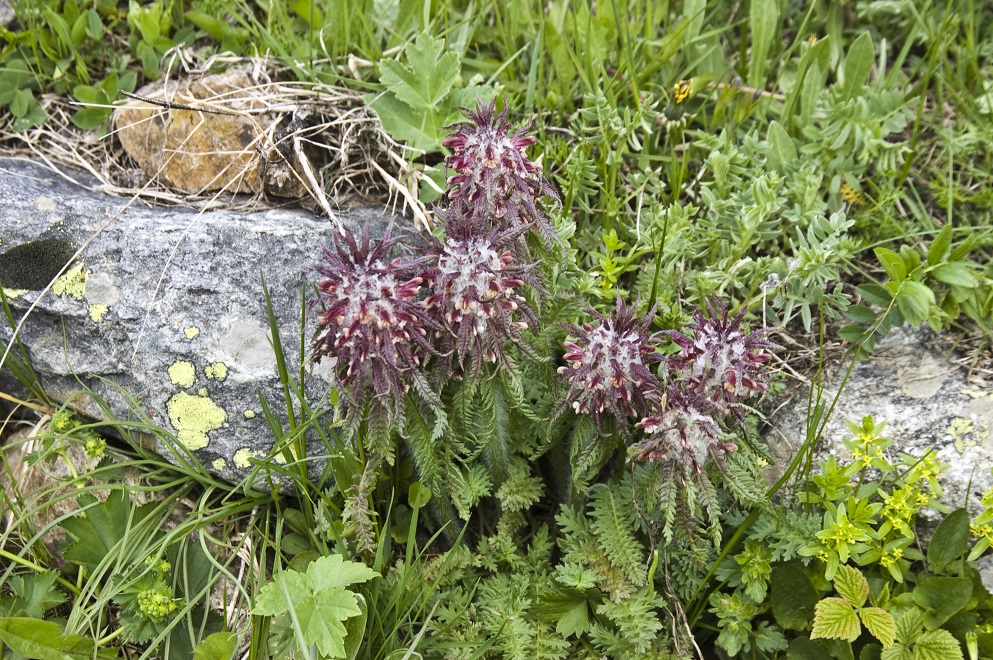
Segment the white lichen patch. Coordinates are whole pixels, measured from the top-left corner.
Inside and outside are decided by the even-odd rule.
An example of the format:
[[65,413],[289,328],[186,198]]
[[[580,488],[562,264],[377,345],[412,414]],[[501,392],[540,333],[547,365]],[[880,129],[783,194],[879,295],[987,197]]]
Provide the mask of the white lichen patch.
[[178,360],[169,367],[167,371],[169,377],[172,383],[179,387],[186,389],[191,388],[194,384],[196,376],[194,363],[184,360]]
[[208,433],[221,427],[227,418],[226,412],[212,400],[208,397],[192,395],[184,392],[179,392],[169,399],[166,406],[169,418],[178,435],[179,440],[189,451],[206,448],[209,443]]
[[223,470],[226,466],[226,460],[223,458],[218,458],[211,462],[212,467],[215,471],[219,471]]
[[256,417],[256,413],[254,410],[248,409],[244,411],[244,417],[247,419],[253,419]]
[[255,449],[244,447],[236,451],[233,458],[235,466],[240,469],[248,469],[251,467],[251,463],[250,459],[253,458],[261,460],[265,457],[265,452]]
[[221,362],[216,362],[208,365],[205,369],[205,374],[208,379],[212,379],[221,382],[227,378],[228,370],[225,364]]
[[88,308],[90,319],[95,323],[100,323],[109,311],[109,306],[104,304],[90,304]]
[[53,293],[57,296],[65,295],[73,298],[77,300],[83,300],[86,290],[86,285],[88,274],[83,263],[79,263],[71,269],[56,279],[52,288]]
[[39,196],[35,202],[37,210],[44,212],[54,212],[57,208],[56,202],[53,198],[46,196]]
[[986,424],[962,417],[957,417],[952,419],[945,432],[950,435],[953,439],[955,449],[961,454],[968,447],[976,446],[990,437],[990,427]]
[[188,339],[192,340],[200,334],[200,329],[195,326],[190,326],[183,330],[184,334]]

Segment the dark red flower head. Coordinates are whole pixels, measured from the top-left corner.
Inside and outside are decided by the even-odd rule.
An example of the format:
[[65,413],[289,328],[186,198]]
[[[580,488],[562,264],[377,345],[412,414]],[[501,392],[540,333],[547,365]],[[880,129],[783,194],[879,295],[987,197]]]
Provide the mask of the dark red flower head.
[[736,445],[721,440],[725,434],[717,419],[723,416],[720,408],[707,398],[692,391],[683,390],[677,383],[667,388],[665,397],[656,404],[652,414],[641,419],[635,426],[645,431],[645,437],[633,445],[630,451],[638,461],[669,461],[677,465],[699,472],[711,453],[719,451],[733,451],[737,449]]
[[538,207],[536,200],[544,196],[560,199],[551,185],[541,174],[541,166],[525,157],[525,149],[535,142],[535,137],[526,135],[527,127],[511,134],[507,108],[499,113],[495,113],[495,101],[486,104],[480,101],[475,111],[461,108],[467,120],[447,127],[455,131],[441,143],[455,152],[444,160],[453,173],[448,180],[450,188],[449,197],[464,216],[483,218],[487,226],[499,229],[514,229],[521,225],[534,225],[542,234],[549,245],[559,240],[554,228]]
[[662,360],[648,334],[648,329],[655,312],[654,308],[644,320],[634,317],[634,307],[628,308],[618,298],[615,316],[604,316],[594,310],[588,310],[600,322],[566,326],[572,339],[565,342],[567,366],[560,367],[558,371],[569,380],[569,389],[566,398],[576,412],[590,414],[599,425],[605,413],[613,417],[622,433],[626,431],[628,416],[647,414],[648,402],[661,388],[661,383],[648,366]]
[[751,392],[765,391],[768,377],[763,364],[773,357],[764,351],[778,347],[764,338],[767,328],[747,333],[742,327],[745,308],[733,319],[729,320],[727,308],[716,298],[714,304],[708,303],[710,318],[706,318],[701,310],[697,310],[694,321],[686,326],[692,331],[692,337],[673,330],[665,332],[682,350],[668,360],[670,369],[685,372],[683,378],[687,383],[687,388],[707,397],[718,404],[731,405],[734,413],[740,417],[740,409],[735,405]]
[[454,354],[461,371],[466,369],[465,361],[471,357],[470,373],[477,376],[485,361],[496,362],[503,357],[503,348],[507,341],[513,341],[527,351],[527,346],[520,331],[538,321],[518,291],[526,283],[536,286],[527,266],[515,264],[510,248],[519,232],[491,233],[487,235],[476,235],[470,231],[454,231],[435,244],[436,261],[429,274],[435,292],[425,300],[425,305],[436,313],[448,332],[442,334],[441,353]]
[[325,262],[312,267],[326,278],[318,283],[324,309],[318,320],[320,335],[312,345],[312,360],[316,362],[327,356],[336,357],[335,374],[343,395],[354,404],[363,405],[368,389],[393,412],[399,410],[410,379],[406,374],[417,370],[425,352],[432,352],[425,338],[428,327],[434,326],[417,300],[423,279],[414,274],[419,263],[389,258],[390,250],[396,242],[389,229],[381,240],[372,243],[366,229],[359,240],[349,231],[335,238],[333,247],[324,246]]

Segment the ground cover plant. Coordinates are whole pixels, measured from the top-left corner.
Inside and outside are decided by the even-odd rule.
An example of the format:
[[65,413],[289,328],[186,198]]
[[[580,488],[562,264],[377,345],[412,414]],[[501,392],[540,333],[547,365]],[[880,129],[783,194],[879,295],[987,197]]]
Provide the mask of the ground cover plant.
[[[3,526],[0,530],[0,644],[11,657],[680,658],[977,658],[993,656],[993,601],[976,568],[993,543],[993,493],[981,494],[981,513],[940,503],[943,464],[894,451],[882,419],[849,420],[848,457],[814,458],[833,403],[812,387],[807,436],[781,479],[768,484],[760,469],[772,460],[761,440],[761,396],[790,382],[790,371],[865,358],[884,333],[907,323],[958,332],[965,367],[988,371],[993,293],[990,126],[993,8],[983,3],[652,3],[399,3],[73,2],[24,0],[0,52],[4,143],[18,149],[46,131],[64,94],[91,105],[72,110],[74,130],[106,131],[110,101],[167,72],[186,44],[204,58],[222,51],[269,55],[300,81],[340,84],[362,94],[406,155],[406,188],[433,208],[434,231],[397,226],[385,238],[330,229],[303,311],[320,325],[315,337],[271,337],[287,400],[267,403],[266,414],[285,462],[254,460],[256,473],[292,482],[292,493],[222,483],[181,452],[169,462],[143,449],[137,431],[172,439],[135,404],[131,418],[90,423],[49,402],[24,351],[14,350],[4,365],[32,395],[0,394],[15,406],[3,429],[26,428],[4,447]],[[335,358],[332,401],[308,401],[299,365]],[[327,479],[308,477],[305,439],[319,436],[327,447]],[[942,520],[926,534],[916,523],[926,507]],[[55,476],[30,490],[21,476],[43,470]]]

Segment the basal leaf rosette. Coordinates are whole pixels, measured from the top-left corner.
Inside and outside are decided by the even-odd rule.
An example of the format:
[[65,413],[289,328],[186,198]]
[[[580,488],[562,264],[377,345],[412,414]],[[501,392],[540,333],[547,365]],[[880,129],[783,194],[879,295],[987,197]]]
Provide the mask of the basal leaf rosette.
[[537,199],[546,196],[559,199],[553,187],[541,174],[541,165],[527,158],[524,151],[537,140],[526,134],[528,127],[511,133],[507,108],[497,114],[494,101],[487,104],[480,101],[475,110],[461,109],[467,120],[450,126],[454,132],[441,143],[455,152],[444,160],[453,173],[448,179],[449,191],[448,196],[453,206],[465,215],[485,219],[486,226],[501,229],[512,229],[533,224],[543,236],[548,245],[560,241],[554,229],[537,204]]
[[691,335],[673,330],[663,332],[682,350],[668,359],[669,371],[681,371],[686,382],[686,389],[708,398],[715,404],[729,407],[732,414],[739,418],[744,414],[737,404],[749,394],[764,391],[768,381],[765,364],[772,356],[767,351],[778,347],[764,338],[767,328],[748,333],[743,327],[744,307],[734,319],[729,319],[727,308],[716,298],[713,304],[708,302],[709,319],[698,308],[693,322],[686,325]]
[[530,266],[516,264],[509,248],[520,232],[516,231],[480,235],[462,225],[446,222],[447,236],[443,242],[436,242],[434,248],[437,259],[429,274],[434,292],[424,302],[447,330],[439,339],[439,352],[454,357],[458,371],[479,375],[485,362],[498,362],[505,358],[504,347],[509,340],[525,350],[531,352],[520,332],[530,324],[537,325],[537,319],[519,290],[526,282],[536,287],[536,283],[529,274]]
[[611,417],[621,432],[626,435],[629,416],[646,415],[649,408],[648,400],[662,389],[660,382],[650,369],[650,365],[662,361],[647,330],[654,315],[654,308],[643,320],[635,317],[633,307],[629,308],[618,298],[615,314],[605,316],[594,310],[588,310],[598,322],[566,326],[570,337],[564,344],[567,351],[564,358],[569,364],[558,369],[559,373],[566,377],[570,386],[564,401],[578,413],[590,415],[599,428]]
[[394,413],[400,410],[410,381],[416,377],[424,357],[433,351],[426,339],[428,329],[435,326],[418,300],[423,278],[416,274],[420,262],[390,258],[390,252],[396,241],[389,229],[380,241],[372,241],[365,230],[358,240],[350,230],[336,237],[333,244],[324,248],[325,262],[312,267],[325,278],[318,283],[323,311],[318,318],[319,334],[312,347],[312,359],[316,362],[325,357],[335,357],[335,378],[348,404],[361,409],[370,391],[378,402]]

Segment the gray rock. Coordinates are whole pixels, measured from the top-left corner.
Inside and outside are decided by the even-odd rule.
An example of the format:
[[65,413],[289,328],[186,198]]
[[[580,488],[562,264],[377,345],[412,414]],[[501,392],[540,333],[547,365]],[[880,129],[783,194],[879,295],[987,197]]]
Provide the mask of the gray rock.
[[[47,395],[97,419],[107,418],[92,399],[73,399],[81,383],[103,397],[115,418],[136,419],[136,405],[153,423],[176,434],[176,449],[157,441],[155,450],[171,460],[188,450],[214,474],[236,482],[250,469],[249,458],[266,456],[275,441],[259,403],[259,393],[285,421],[284,395],[279,383],[259,274],[263,273],[270,292],[291,372],[298,375],[302,286],[317,279],[306,267],[321,258],[321,245],[332,237],[332,224],[305,211],[269,209],[247,214],[152,207],[105,195],[72,184],[33,164],[0,158],[0,277],[17,320],[37,301],[20,334]],[[381,235],[391,218],[381,208],[342,213],[341,220],[355,229],[368,224],[372,235]],[[328,406],[329,366],[308,367],[307,390],[310,404]],[[39,300],[39,294],[77,248],[96,234],[84,252]],[[0,369],[0,391],[13,392],[19,387],[7,369]],[[0,346],[7,346],[12,334],[6,323],[0,323]],[[309,313],[304,337],[308,344],[316,325]],[[310,448],[311,455],[328,452],[317,441]]]
[[[832,453],[840,459],[850,459],[850,453],[841,442],[852,435],[845,426],[846,419],[861,423],[863,416],[872,415],[877,422],[885,421],[887,425],[883,435],[894,440],[887,453],[892,460],[901,451],[920,457],[933,448],[939,460],[951,467],[938,478],[944,490],[943,503],[954,509],[968,504],[972,515],[980,512],[979,496],[993,484],[993,436],[993,386],[967,382],[965,372],[946,357],[949,351],[929,330],[896,330],[880,341],[870,359],[856,365],[824,432],[818,455],[821,459]],[[771,429],[765,436],[781,470],[789,463],[805,437],[807,388],[797,388],[795,396],[770,416]],[[843,368],[829,378],[825,396],[830,404],[844,374]],[[933,512],[926,508],[924,522],[934,522]]]
[[10,0],[0,0],[0,27],[9,28],[16,18],[15,10]]

